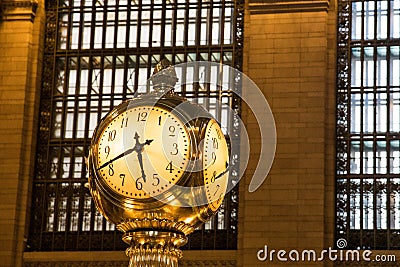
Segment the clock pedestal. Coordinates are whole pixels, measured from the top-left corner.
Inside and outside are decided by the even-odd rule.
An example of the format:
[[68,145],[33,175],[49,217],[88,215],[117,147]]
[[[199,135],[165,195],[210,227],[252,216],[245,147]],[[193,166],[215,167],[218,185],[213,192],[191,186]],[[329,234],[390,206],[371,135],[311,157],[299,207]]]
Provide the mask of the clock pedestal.
[[194,228],[191,226],[182,222],[172,221],[165,219],[147,219],[139,219],[129,220],[117,225],[117,229],[125,233],[124,234],[122,240],[130,246],[126,251],[126,255],[130,258],[129,267],[147,267],[151,266],[166,267],[178,267],[178,261],[182,256],[182,252],[179,248],[187,243],[187,235],[193,232]]

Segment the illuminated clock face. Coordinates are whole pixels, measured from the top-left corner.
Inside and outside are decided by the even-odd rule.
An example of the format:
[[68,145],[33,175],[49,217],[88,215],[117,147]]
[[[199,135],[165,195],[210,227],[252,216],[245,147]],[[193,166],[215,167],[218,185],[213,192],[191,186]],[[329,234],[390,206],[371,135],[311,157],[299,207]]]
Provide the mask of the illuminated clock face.
[[203,153],[204,160],[203,161],[203,166],[204,182],[206,189],[206,196],[212,210],[216,211],[221,205],[226,192],[229,174],[228,168],[229,164],[229,154],[227,142],[218,123],[212,119],[208,124],[205,131],[205,135]]
[[138,199],[144,199],[159,195],[170,189],[182,176],[189,162],[190,141],[188,131],[179,118],[172,113],[160,107],[142,106],[128,109],[114,118],[102,132],[98,141],[97,162],[96,169],[101,177],[111,189],[123,196]]

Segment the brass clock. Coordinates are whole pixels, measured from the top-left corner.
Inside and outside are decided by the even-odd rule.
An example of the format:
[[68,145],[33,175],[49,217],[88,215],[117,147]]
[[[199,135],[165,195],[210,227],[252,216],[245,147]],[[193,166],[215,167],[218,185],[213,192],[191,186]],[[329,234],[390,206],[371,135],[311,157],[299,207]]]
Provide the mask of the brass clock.
[[155,92],[151,93],[123,102],[105,116],[94,131],[88,157],[89,179],[89,188],[97,208],[108,220],[116,224],[117,228],[124,233],[123,240],[130,246],[127,250],[127,254],[130,258],[130,266],[153,266],[154,259],[158,259],[160,266],[177,266],[178,259],[182,254],[179,248],[187,242],[187,236],[216,213],[222,202],[226,193],[229,177],[229,150],[228,143],[218,122],[203,108],[174,93],[173,88],[177,80],[175,71],[168,61],[163,60],[157,67],[151,79]]

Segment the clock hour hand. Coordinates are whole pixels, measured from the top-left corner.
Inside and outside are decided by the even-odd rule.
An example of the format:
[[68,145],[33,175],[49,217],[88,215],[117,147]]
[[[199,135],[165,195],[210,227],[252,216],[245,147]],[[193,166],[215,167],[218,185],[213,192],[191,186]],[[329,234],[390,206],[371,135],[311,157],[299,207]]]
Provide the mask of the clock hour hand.
[[136,141],[135,145],[133,149],[137,152],[138,162],[139,160],[139,165],[141,169],[142,177],[144,181],[145,183],[146,181],[146,177],[143,166],[142,150],[145,145],[150,145],[153,140],[149,140],[147,139],[144,143],[140,143],[139,140],[140,137],[139,136],[137,132],[135,132],[135,134],[134,138]]
[[229,172],[231,168],[227,162],[226,163],[226,169],[221,173],[216,176],[214,177],[216,178],[213,178],[214,181],[220,178],[228,172]]
[[114,158],[106,162],[100,166],[97,170],[99,170],[107,166],[116,160],[121,158],[135,151],[135,149],[133,148],[131,148],[120,154]]

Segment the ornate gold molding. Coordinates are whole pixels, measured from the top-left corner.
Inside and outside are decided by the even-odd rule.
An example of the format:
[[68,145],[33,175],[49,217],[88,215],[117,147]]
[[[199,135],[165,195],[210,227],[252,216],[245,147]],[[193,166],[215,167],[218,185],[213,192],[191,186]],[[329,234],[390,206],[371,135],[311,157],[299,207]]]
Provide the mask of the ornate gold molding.
[[[128,263],[127,261],[102,261],[80,262],[72,261],[56,262],[52,262],[48,261],[48,262],[42,261],[44,262],[28,262],[24,263],[23,267],[126,267]],[[234,260],[183,260],[179,262],[179,267],[192,267],[215,266],[236,267],[238,263]]]
[[327,12],[329,8],[329,0],[303,0],[305,1],[299,0],[270,0],[266,1],[260,0],[249,0],[249,8],[250,14],[262,14],[281,13],[304,12],[316,12],[323,11]]
[[36,15],[36,11],[38,6],[37,0],[0,0],[0,21],[24,20],[26,20],[33,22]]
[[142,229],[159,229],[177,231],[187,235],[193,232],[194,228],[190,225],[183,222],[172,221],[165,219],[155,219],[157,218],[151,219],[145,218],[143,219],[128,219],[117,225],[117,229],[125,233],[133,230]]
[[[23,267],[104,267],[126,267],[129,260],[123,251],[71,251],[60,251],[56,252],[25,252]],[[237,260],[239,256],[237,250],[184,250],[184,258],[179,260],[179,267],[186,267],[219,266],[232,267],[237,266]]]

